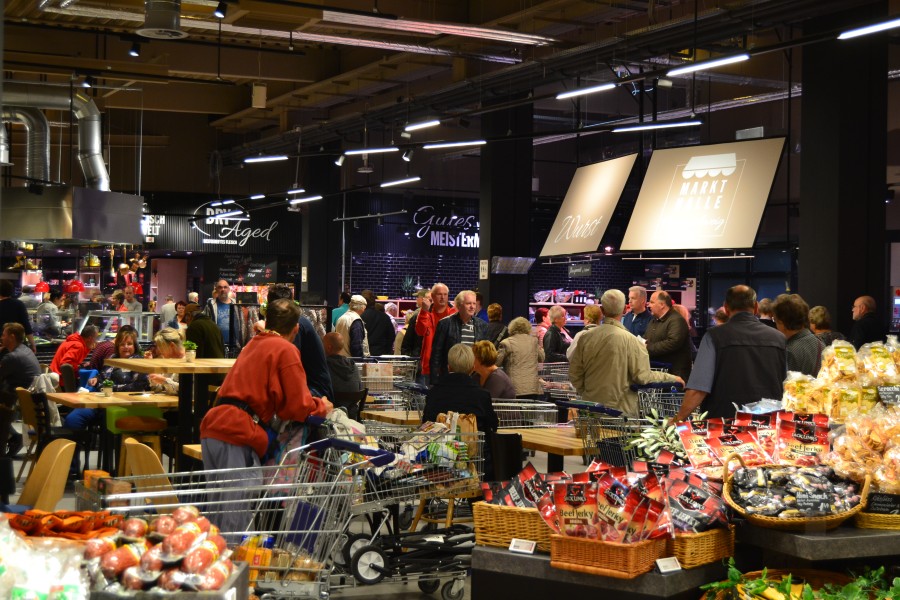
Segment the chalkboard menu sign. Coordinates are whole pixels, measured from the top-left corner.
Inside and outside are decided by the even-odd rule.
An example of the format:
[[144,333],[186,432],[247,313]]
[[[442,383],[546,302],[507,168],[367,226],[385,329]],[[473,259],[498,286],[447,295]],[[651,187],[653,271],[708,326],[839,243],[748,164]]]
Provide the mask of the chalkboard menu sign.
[[896,404],[900,403],[900,385],[894,385],[890,386],[878,386],[877,390],[881,401],[885,404]]
[[278,264],[275,256],[257,255],[224,254],[219,256],[208,255],[207,260],[215,261],[214,269],[217,273],[217,277],[228,281],[234,285],[265,285],[278,282]]
[[887,494],[883,493],[871,493],[868,497],[867,508],[864,510],[869,513],[880,514],[889,514],[896,515],[900,514],[900,495]]

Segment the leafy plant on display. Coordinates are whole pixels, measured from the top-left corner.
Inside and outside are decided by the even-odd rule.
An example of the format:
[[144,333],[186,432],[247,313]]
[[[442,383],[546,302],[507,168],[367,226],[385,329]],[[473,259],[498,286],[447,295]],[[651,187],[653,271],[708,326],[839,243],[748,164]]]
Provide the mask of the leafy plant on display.
[[701,589],[707,591],[706,598],[711,600],[722,594],[728,597],[752,600],[758,599],[773,600],[888,600],[900,598],[900,577],[888,582],[884,575],[884,566],[874,570],[867,567],[864,573],[845,585],[826,584],[819,590],[813,590],[808,583],[793,583],[791,575],[785,575],[779,579],[769,579],[767,569],[763,569],[759,577],[748,578],[735,567],[734,558],[728,560],[728,580],[702,585]]
[[[643,418],[646,423],[636,435],[627,442],[627,448],[634,448],[639,459],[654,461],[662,451],[668,450],[681,460],[687,461],[688,456],[674,424],[668,425],[669,417],[661,416],[655,408],[651,408],[649,415]],[[706,418],[705,412],[698,419]]]
[[101,384],[101,388],[112,388],[114,385],[114,381],[113,381],[109,379],[105,379]]
[[197,344],[191,341],[185,341],[183,344],[184,349],[187,351],[196,351],[197,349]]
[[416,282],[412,276],[408,275],[404,277],[404,278],[401,284],[401,289],[405,292],[406,296],[412,296],[416,289]]

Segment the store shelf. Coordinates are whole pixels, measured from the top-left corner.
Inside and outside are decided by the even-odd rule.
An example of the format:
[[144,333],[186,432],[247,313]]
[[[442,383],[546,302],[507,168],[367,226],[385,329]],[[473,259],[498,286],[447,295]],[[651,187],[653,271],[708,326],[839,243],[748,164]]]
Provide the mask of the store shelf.
[[786,555],[805,561],[853,560],[900,555],[900,531],[865,529],[859,529],[846,525],[830,531],[791,532],[757,527],[747,524],[737,529],[736,541],[743,545],[752,546]]

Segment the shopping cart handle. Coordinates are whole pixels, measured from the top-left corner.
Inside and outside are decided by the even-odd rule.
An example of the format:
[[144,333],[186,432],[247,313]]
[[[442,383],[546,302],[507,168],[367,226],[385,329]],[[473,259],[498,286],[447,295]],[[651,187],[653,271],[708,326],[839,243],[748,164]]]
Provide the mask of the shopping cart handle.
[[654,361],[650,360],[650,368],[665,369],[669,370],[672,366],[672,363],[658,361]]
[[395,382],[394,385],[395,388],[405,390],[416,392],[420,392],[423,394],[427,394],[429,390],[428,386],[419,383],[411,382]]
[[306,446],[307,450],[323,450],[329,448],[334,448],[348,451],[364,455],[369,457],[369,462],[374,466],[384,466],[392,462],[395,457],[393,453],[377,448],[365,447],[359,444],[346,440],[338,438],[327,438],[311,443]]
[[585,403],[562,401],[556,401],[557,406],[564,408],[572,408],[580,410],[586,410],[590,412],[600,413],[612,416],[621,416],[622,412],[597,403]]
[[630,386],[632,391],[651,390],[655,389],[662,390],[667,390],[678,391],[683,389],[683,384],[675,382],[656,382],[643,385],[639,385],[633,384]]

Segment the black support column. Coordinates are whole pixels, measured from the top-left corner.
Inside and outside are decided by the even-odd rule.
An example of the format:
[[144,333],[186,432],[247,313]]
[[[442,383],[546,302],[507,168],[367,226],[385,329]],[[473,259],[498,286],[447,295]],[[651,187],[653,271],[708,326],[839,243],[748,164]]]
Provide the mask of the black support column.
[[301,241],[302,249],[298,248],[301,258],[300,265],[307,270],[307,283],[301,283],[300,291],[314,297],[318,296],[330,306],[335,307],[342,288],[340,268],[341,264],[341,225],[333,220],[340,215],[341,195],[328,196],[340,188],[340,168],[334,165],[334,155],[324,155],[311,158],[307,161],[306,168],[307,177],[303,183],[307,195],[320,195],[327,196],[323,199],[303,205]]
[[[810,305],[824,305],[832,312],[834,329],[848,334],[852,324],[851,309],[854,297],[872,295],[878,304],[879,316],[887,323],[887,282],[885,225],[887,98],[887,37],[877,34],[850,40],[837,40],[806,46],[803,51],[801,130],[801,176],[799,274],[799,292]],[[804,34],[832,31],[849,23],[875,22],[887,17],[887,2],[881,1],[849,13],[827,17],[804,26]]]
[[[515,256],[526,257],[531,255],[531,210],[533,159],[533,145],[530,139],[503,142],[494,142],[482,147],[480,167],[480,241],[479,258],[490,262],[491,256]],[[528,275],[489,275],[489,280],[478,280],[478,289],[485,295],[485,304],[494,302],[502,304],[505,322],[516,316],[528,316]],[[533,118],[532,104],[489,113],[482,116],[482,135],[487,138],[526,134],[532,132]]]

